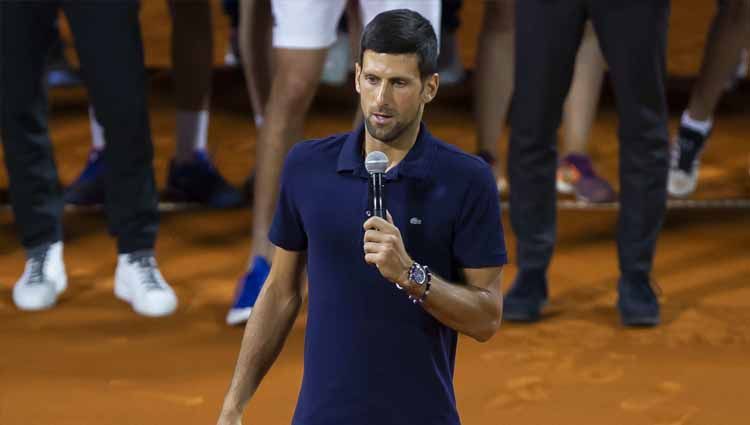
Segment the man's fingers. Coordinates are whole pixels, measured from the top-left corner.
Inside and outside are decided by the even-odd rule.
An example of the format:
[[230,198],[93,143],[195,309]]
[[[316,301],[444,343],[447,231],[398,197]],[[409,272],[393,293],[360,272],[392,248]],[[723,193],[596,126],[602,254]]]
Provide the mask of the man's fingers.
[[380,258],[380,254],[378,253],[367,253],[364,258],[366,263],[371,264],[375,264],[376,266],[379,262]]
[[364,223],[363,226],[366,230],[371,229],[376,229],[382,227],[383,223],[384,224],[388,222],[379,217],[375,216],[368,218]]
[[382,232],[389,233],[395,233],[397,230],[395,226],[390,222],[387,221],[382,218],[378,217],[371,217],[363,223],[364,230],[378,230]]
[[367,253],[378,253],[382,251],[382,245],[372,242],[366,242],[364,245],[364,252]]
[[371,242],[382,243],[387,242],[389,235],[377,230],[368,230],[365,232],[364,239],[365,242]]

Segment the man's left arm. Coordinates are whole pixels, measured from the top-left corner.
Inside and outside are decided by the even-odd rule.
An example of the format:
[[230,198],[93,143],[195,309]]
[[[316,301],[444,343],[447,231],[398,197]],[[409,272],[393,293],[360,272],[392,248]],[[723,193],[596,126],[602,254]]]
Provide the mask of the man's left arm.
[[502,316],[501,267],[471,268],[463,268],[465,284],[449,282],[437,275],[432,275],[429,287],[429,292],[425,297],[426,285],[419,285],[409,279],[409,270],[414,262],[406,251],[399,229],[394,225],[389,214],[388,221],[375,216],[363,223],[366,230],[364,240],[365,261],[376,266],[382,275],[394,284],[398,284],[411,298],[422,301],[423,308],[440,322],[449,327],[483,342],[491,338],[500,326]]
[[[466,285],[461,285],[449,282],[436,275],[432,276],[429,293],[422,303],[423,307],[440,322],[457,331],[468,335],[481,342],[489,340],[500,327],[502,315],[502,295],[500,287],[501,277],[501,266],[475,269],[463,269]],[[425,288],[408,281],[405,289],[414,299],[418,299],[424,294]]]

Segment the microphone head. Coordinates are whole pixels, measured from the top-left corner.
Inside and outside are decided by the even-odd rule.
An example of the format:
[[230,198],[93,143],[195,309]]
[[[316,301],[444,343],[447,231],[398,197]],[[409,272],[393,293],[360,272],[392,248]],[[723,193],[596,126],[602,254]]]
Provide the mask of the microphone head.
[[368,172],[372,174],[375,173],[385,173],[389,162],[388,158],[383,152],[379,151],[373,151],[367,155],[365,159],[365,167]]

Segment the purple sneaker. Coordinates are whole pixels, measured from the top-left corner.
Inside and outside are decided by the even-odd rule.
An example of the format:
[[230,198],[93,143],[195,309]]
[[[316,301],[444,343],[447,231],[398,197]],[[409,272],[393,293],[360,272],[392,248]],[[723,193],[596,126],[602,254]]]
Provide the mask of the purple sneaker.
[[594,172],[590,158],[586,155],[580,154],[569,154],[560,161],[557,172],[557,191],[564,194],[575,194],[576,198],[579,200],[591,203],[601,203],[614,202],[616,199],[616,195],[610,184],[604,179]]

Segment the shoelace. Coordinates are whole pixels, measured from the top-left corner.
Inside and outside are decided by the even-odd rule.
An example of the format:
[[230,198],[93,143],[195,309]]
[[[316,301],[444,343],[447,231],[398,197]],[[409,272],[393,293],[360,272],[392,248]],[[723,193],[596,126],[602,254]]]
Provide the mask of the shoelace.
[[149,255],[137,255],[131,254],[128,258],[128,262],[135,265],[137,267],[140,277],[139,282],[144,286],[146,290],[161,290],[163,287],[157,275],[156,266],[156,262],[153,256]]
[[691,173],[693,169],[699,162],[699,156],[705,143],[707,136],[690,130],[681,130],[679,134],[672,153],[675,167],[687,173]]
[[38,254],[33,255],[29,260],[30,262],[30,267],[29,278],[27,281],[27,285],[37,285],[45,283],[44,272],[44,268],[47,259],[48,249],[46,249]]

